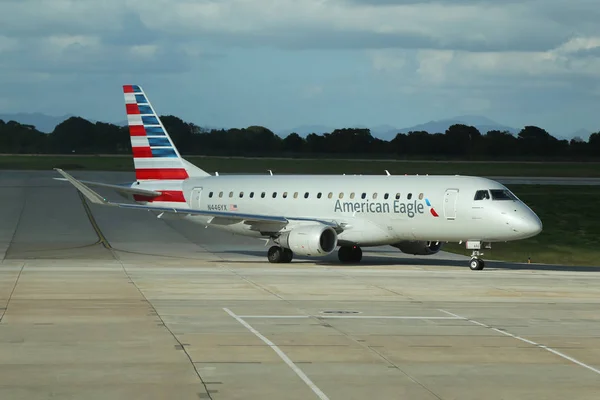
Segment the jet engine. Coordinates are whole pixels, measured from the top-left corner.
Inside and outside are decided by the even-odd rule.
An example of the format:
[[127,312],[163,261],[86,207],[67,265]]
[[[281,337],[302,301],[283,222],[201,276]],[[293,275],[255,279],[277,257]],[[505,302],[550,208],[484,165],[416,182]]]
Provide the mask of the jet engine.
[[407,254],[418,255],[430,255],[435,254],[440,251],[442,247],[442,243],[438,241],[404,241],[391,245],[397,248],[402,252]]
[[332,227],[320,224],[318,225],[311,225],[299,226],[283,234],[274,240],[278,244],[283,247],[292,250],[292,252],[298,255],[309,256],[325,256],[334,251],[337,245],[337,233]]

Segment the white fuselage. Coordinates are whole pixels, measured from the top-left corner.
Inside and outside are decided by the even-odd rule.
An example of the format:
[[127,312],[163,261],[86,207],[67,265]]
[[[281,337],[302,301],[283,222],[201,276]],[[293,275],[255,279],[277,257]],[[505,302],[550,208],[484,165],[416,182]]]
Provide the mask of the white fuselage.
[[[195,178],[170,183],[171,187],[165,187],[165,181],[144,181],[138,187],[159,190],[182,190],[187,203],[176,206],[198,209],[279,216],[322,219],[343,224],[346,228],[338,235],[339,243],[350,243],[362,246],[375,246],[418,240],[456,242],[470,240],[497,242],[524,239],[541,232],[542,224],[534,212],[499,183],[485,178],[462,176],[412,176],[300,175],[226,175]],[[256,237],[265,236],[255,227],[236,221],[214,223],[212,217],[190,216],[191,221],[216,227],[234,233]],[[508,192],[513,198],[503,199],[486,198],[475,200],[476,191],[497,190]],[[155,202],[151,204],[168,206],[173,204],[165,202]]]

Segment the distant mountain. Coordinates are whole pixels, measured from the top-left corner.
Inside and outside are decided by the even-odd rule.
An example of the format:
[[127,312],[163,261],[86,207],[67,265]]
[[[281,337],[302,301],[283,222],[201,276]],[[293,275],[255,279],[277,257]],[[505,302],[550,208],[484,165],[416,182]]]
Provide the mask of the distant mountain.
[[[468,115],[463,115],[444,120],[432,121],[406,128],[399,128],[389,125],[381,125],[370,127],[371,132],[373,136],[385,140],[391,140],[399,133],[406,133],[412,131],[426,131],[430,133],[444,133],[452,124],[462,124],[474,126],[483,134],[491,130],[495,130],[508,131],[515,134],[520,130],[504,125],[500,124],[484,116]],[[320,125],[304,125],[291,129],[276,130],[277,135],[284,137],[293,132],[298,133],[301,137],[305,137],[311,133],[321,134],[330,132],[337,128]],[[360,128],[366,128],[366,126],[358,125],[350,125],[347,127]]]
[[489,131],[493,130],[508,131],[514,134],[518,133],[519,129],[500,124],[486,117],[469,115],[464,115],[442,120],[432,121],[406,128],[400,129],[399,132],[404,133],[412,131],[426,131],[430,133],[444,133],[452,124],[463,124],[476,127],[482,134],[486,134]]
[[39,113],[15,113],[13,114],[0,114],[0,120],[7,122],[12,120],[24,124],[35,126],[40,132],[49,133],[53,131],[56,126],[68,118],[72,117],[72,115],[58,116],[50,116]]
[[[430,133],[444,133],[452,124],[462,124],[474,126],[483,134],[491,130],[509,131],[514,134],[518,133],[519,129],[504,125],[483,116],[471,115],[464,115],[440,120],[436,120],[404,128],[398,128],[386,124],[369,127],[362,125],[348,124],[348,128],[369,128],[374,137],[384,140],[391,140],[399,133],[406,133],[412,131],[426,131]],[[7,122],[11,120],[24,124],[33,125],[41,132],[49,133],[53,131],[56,126],[74,115],[56,116],[51,116],[40,113],[15,113],[13,114],[0,114],[0,120]],[[329,133],[344,126],[335,127],[323,125],[302,125],[291,129],[274,129],[275,134],[285,137],[294,132],[304,137],[312,133],[318,134]],[[586,142],[592,132],[585,129],[581,129],[569,134],[554,137],[570,139],[574,137],[579,137]],[[229,129],[221,127],[199,124],[203,129]],[[115,123],[120,126],[127,126],[126,119]],[[89,122],[96,123],[94,119]]]
[[280,129],[274,130],[274,133],[282,137],[285,137],[292,133],[297,133],[300,137],[305,137],[312,133],[319,134],[328,133],[332,132],[335,128],[325,126],[321,125],[302,125],[291,129]]
[[573,138],[580,138],[584,141],[586,142],[588,141],[590,136],[593,132],[586,129],[580,129],[570,134],[565,136],[564,138],[569,140]]

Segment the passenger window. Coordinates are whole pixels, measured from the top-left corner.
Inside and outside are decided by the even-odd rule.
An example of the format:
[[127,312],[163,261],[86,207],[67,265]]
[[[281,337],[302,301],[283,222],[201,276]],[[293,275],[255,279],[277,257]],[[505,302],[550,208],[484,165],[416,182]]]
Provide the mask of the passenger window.
[[399,200],[401,196],[400,193],[397,193],[395,197],[397,201],[398,200]]
[[276,198],[277,194],[276,192],[273,192],[272,197],[275,198]]
[[264,198],[266,194],[267,193],[263,192],[261,194],[261,198]]
[[320,191],[317,195],[317,198],[320,199],[322,195],[322,194]]
[[486,200],[490,199],[490,195],[488,191],[489,190],[478,190],[475,195],[473,199],[477,201],[486,199]]
[[293,197],[296,198],[298,197],[298,192],[295,192]]
[[377,199],[377,193],[374,193],[373,195],[373,199]]
[[308,198],[309,196],[309,192],[306,192],[304,196],[304,198]]
[[210,192],[209,194],[209,198],[212,198],[213,196],[213,192]]
[[243,198],[244,193],[242,192],[240,192],[239,195],[240,198]]
[[328,197],[330,200],[332,198],[333,194],[332,192],[329,192]]
[[223,192],[221,192],[223,191],[219,192],[219,198],[222,198],[223,196]]
[[388,200],[387,199],[389,198],[389,194],[387,193],[384,194],[384,199]]
[[289,193],[285,192],[284,192],[282,196],[284,197],[282,198],[287,198],[287,194]]
[[353,191],[350,195],[350,199],[354,199],[355,195],[355,194]]
[[339,199],[343,199],[344,195],[343,191],[342,193],[341,191],[339,194]]
[[232,198],[233,197],[233,193],[232,190],[229,194],[229,197]]
[[412,193],[410,193],[407,195],[407,199],[410,200],[412,197]]
[[361,198],[364,199],[366,198],[366,193],[362,193]]
[[420,193],[419,196],[419,200],[422,200],[424,196],[423,193]]
[[249,196],[251,198],[255,197],[254,196],[254,192],[251,192]]

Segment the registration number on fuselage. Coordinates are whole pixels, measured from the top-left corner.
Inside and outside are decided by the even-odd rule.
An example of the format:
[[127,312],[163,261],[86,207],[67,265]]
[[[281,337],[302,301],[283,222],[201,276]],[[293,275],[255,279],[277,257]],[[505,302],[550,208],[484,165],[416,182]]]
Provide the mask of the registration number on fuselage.
[[209,211],[227,211],[228,209],[226,205],[222,204],[209,204],[208,203],[207,208]]

